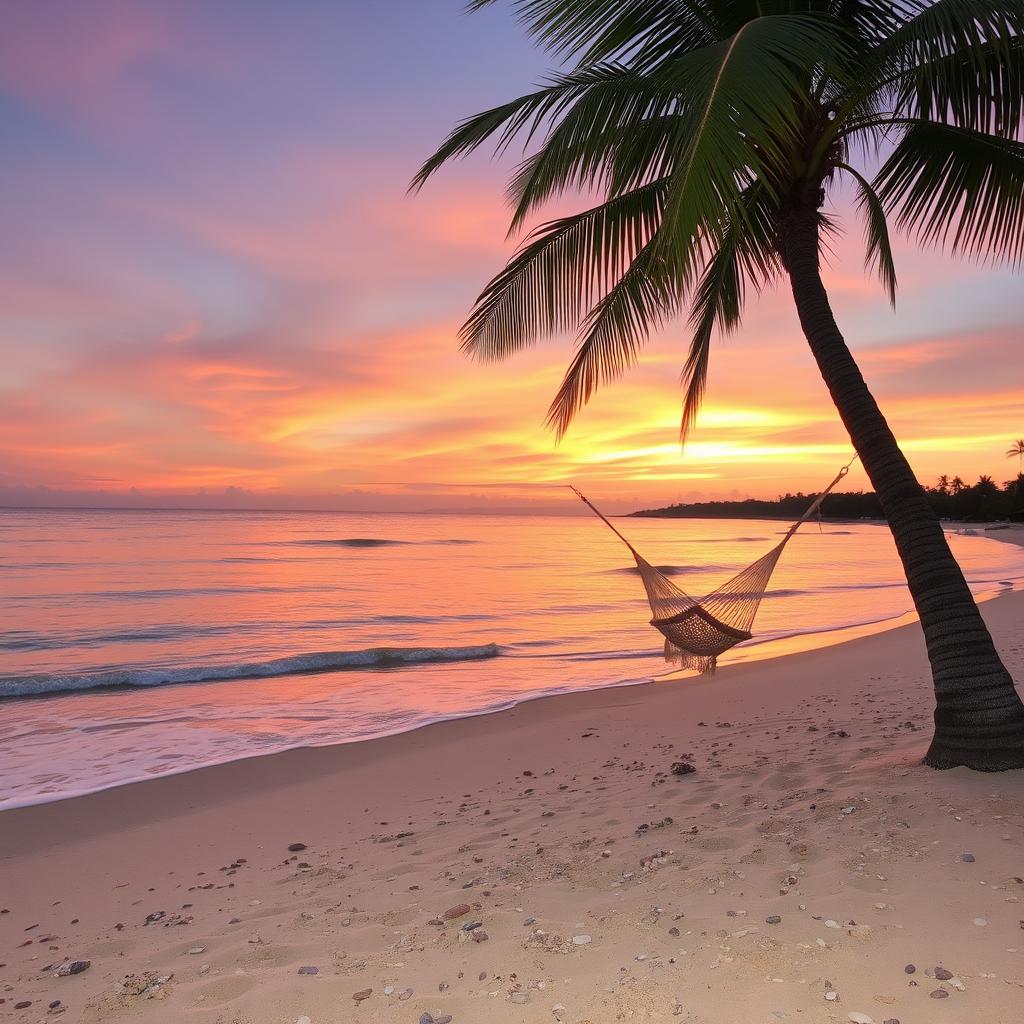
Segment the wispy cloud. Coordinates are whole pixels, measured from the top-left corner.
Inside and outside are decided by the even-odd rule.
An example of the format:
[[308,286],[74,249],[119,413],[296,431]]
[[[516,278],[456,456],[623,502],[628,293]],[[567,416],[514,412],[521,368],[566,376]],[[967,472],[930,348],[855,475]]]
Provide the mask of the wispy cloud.
[[[500,169],[474,159],[411,197],[404,190],[419,160],[459,115],[513,93],[533,79],[530,49],[494,20],[457,19],[454,0],[443,31],[434,5],[400,4],[403,36],[374,5],[309,4],[297,11],[265,5],[105,1],[76,6],[42,0],[12,7],[0,40],[0,114],[16,143],[7,160],[11,185],[0,197],[8,244],[0,255],[0,356],[8,368],[0,384],[0,496],[121,495],[117,500],[173,502],[201,492],[234,504],[349,502],[354,507],[568,507],[567,481],[593,488],[613,509],[677,499],[816,488],[846,458],[850,447],[796,323],[786,288],[767,293],[749,312],[743,330],[715,347],[708,401],[685,453],[678,446],[678,374],[689,340],[684,322],[653,338],[635,371],[596,397],[560,446],[542,426],[571,349],[569,338],[539,346],[507,364],[474,364],[458,354],[457,329],[478,291],[509,254]],[[840,243],[826,275],[841,323],[898,436],[922,476],[999,472],[1003,436],[1016,436],[1024,389],[1015,323],[1019,304],[1010,277],[896,245],[903,289],[896,316],[862,266],[860,227]],[[373,48],[386,39],[401,52],[393,76],[377,74]]]

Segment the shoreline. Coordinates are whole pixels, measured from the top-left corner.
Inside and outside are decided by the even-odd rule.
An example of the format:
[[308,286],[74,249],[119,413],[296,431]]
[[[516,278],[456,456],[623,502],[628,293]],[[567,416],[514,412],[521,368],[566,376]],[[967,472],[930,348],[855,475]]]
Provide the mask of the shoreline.
[[[104,785],[21,802],[0,803],[0,823],[6,813],[46,804],[86,798],[94,794],[204,770],[305,749],[320,750],[391,739],[447,723],[502,714],[530,703],[560,697],[574,698],[587,693],[633,688],[672,682],[695,682],[700,677],[664,666],[658,658],[659,669],[642,678],[631,678],[581,689],[528,694],[494,706],[458,712],[376,735],[337,739],[319,744],[300,743],[268,752],[228,758],[199,765],[188,765],[154,776],[114,781]],[[877,620],[755,639],[752,643],[735,648],[719,672],[742,665],[754,665],[790,658],[810,652],[827,650],[857,641],[913,626],[918,622],[916,613],[911,609]],[[0,710],[7,701],[45,701],[79,692],[86,695],[125,692],[141,689],[158,689],[164,685],[179,687],[218,681],[213,677],[140,687],[126,684],[0,696]],[[998,529],[996,537],[978,536],[1024,547],[1024,525]],[[1001,589],[993,582],[991,590],[976,595],[979,605],[1009,597],[1024,590]],[[321,675],[344,670],[325,668],[289,675]],[[263,676],[230,678],[230,682],[261,681]],[[490,660],[481,656],[472,660]]]
[[[148,795],[160,806],[159,813],[142,820],[153,821],[165,815],[168,806],[162,801],[180,796],[170,791],[194,781],[219,801],[237,798],[257,777],[261,786],[288,785],[282,776],[309,775],[320,777],[394,757],[409,739],[423,735],[423,747],[462,741],[462,732],[478,720],[482,723],[519,713],[530,721],[515,728],[529,727],[551,716],[572,717],[594,705],[596,711],[619,705],[617,697],[636,692],[658,691],[655,699],[673,704],[681,699],[681,692],[708,691],[727,682],[735,687],[762,668],[776,673],[785,666],[805,675],[818,655],[827,659],[844,654],[870,658],[878,655],[872,644],[898,646],[902,650],[911,645],[919,624],[915,615],[913,621],[832,644],[761,659],[736,662],[720,667],[712,677],[671,673],[662,678],[528,698],[509,707],[440,720],[409,730],[367,739],[315,746],[297,747],[184,770],[46,802],[0,810],[0,824],[22,815],[32,827],[33,811],[45,819],[48,810],[71,804],[83,805],[83,818],[74,834],[84,836],[101,817],[93,817],[87,802],[117,804],[121,791],[129,794],[130,803],[139,803]],[[981,605],[983,611],[997,604],[1001,613],[998,618],[1002,624],[1024,619],[1024,590],[996,594]],[[4,842],[6,831],[0,834],[0,863],[9,853]],[[487,732],[504,732],[502,722]],[[194,806],[191,794],[186,802],[188,809]],[[55,834],[40,845],[57,841]],[[23,822],[15,820],[13,832]],[[927,665],[922,648],[920,661]],[[162,786],[169,792],[156,792]]]
[[[278,1024],[379,1021],[415,1024],[424,1013],[454,1022],[601,1024],[627,1018],[725,1024],[789,1018],[832,1024],[860,1012],[879,1024],[888,1019],[1015,1024],[1024,977],[1019,848],[1024,835],[1024,771],[982,776],[959,769],[938,773],[919,765],[930,734],[931,688],[917,623],[830,647],[722,668],[717,675],[540,697],[503,712],[443,722],[383,739],[270,754],[0,813],[0,911],[0,1017],[18,1000],[32,1005],[9,1019],[34,1021],[55,998],[84,1024],[123,1021]],[[1018,641],[1024,594],[1016,591],[981,609],[1015,678],[1024,678],[1024,649]],[[55,977],[64,959],[91,962],[79,975]],[[697,769],[677,779],[668,769],[682,758]],[[482,942],[460,925],[481,921]],[[961,987],[934,975],[939,963]]]

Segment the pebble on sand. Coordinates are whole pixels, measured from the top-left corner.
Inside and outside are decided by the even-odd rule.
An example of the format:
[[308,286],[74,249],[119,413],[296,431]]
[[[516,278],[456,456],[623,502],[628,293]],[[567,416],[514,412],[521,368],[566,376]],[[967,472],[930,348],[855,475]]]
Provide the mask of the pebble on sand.
[[87,960],[77,960],[62,964],[56,971],[56,976],[62,977],[79,974],[87,970],[91,965],[91,961]]
[[353,993],[352,998],[358,1003],[359,1003],[367,999],[372,995],[373,989],[371,988],[367,988]]

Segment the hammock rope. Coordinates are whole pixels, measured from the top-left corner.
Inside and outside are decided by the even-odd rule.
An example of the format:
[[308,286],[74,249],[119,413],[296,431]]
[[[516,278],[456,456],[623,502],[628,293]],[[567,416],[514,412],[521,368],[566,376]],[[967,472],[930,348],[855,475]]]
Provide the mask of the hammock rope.
[[804,523],[817,514],[825,498],[847,474],[858,456],[854,456],[810,505],[805,513],[791,525],[780,542],[763,556],[700,601],[687,594],[641,555],[624,535],[576,488],[570,485],[576,494],[628,548],[636,563],[652,612],[650,623],[664,635],[665,661],[702,673],[713,673],[719,656],[737,644],[752,637],[753,623],[777,563],[786,545]]

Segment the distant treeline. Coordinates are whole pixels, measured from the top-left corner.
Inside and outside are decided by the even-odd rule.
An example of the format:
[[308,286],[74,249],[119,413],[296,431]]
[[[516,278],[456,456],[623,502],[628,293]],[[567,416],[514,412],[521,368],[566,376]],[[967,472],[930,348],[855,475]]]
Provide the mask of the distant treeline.
[[[941,477],[935,486],[924,489],[939,518],[963,521],[1024,520],[1024,473],[1000,487],[991,477],[983,476],[973,485],[968,485],[958,477]],[[774,500],[749,499],[738,501],[715,501],[677,504],[663,508],[638,511],[633,516],[693,518],[773,518],[796,519],[804,513],[816,495],[800,493],[788,493]],[[882,519],[881,505],[875,492],[832,492],[823,502],[821,513],[824,518],[847,519]]]

